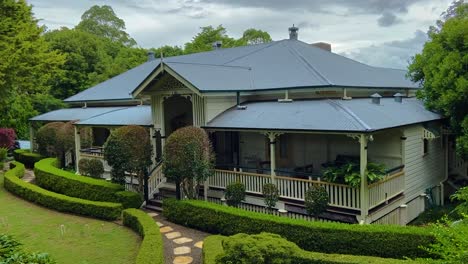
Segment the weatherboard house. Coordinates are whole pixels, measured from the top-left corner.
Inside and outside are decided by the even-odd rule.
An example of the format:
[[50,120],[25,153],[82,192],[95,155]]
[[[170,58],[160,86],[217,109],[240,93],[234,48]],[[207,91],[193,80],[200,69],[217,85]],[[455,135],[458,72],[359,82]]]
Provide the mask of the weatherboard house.
[[[279,212],[296,216],[304,215],[304,192],[312,185],[324,186],[329,196],[328,218],[348,222],[406,224],[432,204],[443,204],[444,186],[453,158],[450,140],[443,127],[444,119],[439,114],[426,110],[422,102],[415,98],[418,85],[406,79],[404,70],[372,67],[333,53],[326,43],[307,44],[297,39],[297,28],[291,27],[290,38],[263,44],[223,49],[216,45],[212,51],[155,60],[154,54],[149,54],[148,61],[128,71],[66,99],[71,108],[54,111],[32,118],[31,122],[69,121],[74,119],[76,128],[85,126],[93,127],[94,148],[81,149],[78,128],[76,134],[76,159],[89,158],[103,159],[102,146],[113,127],[127,125],[147,126],[153,145],[153,164],[146,184],[148,205],[174,185],[166,180],[159,165],[166,138],[178,128],[191,125],[208,130],[216,155],[216,171],[204,185],[204,195],[211,201],[223,201],[223,191],[230,182],[239,181],[245,183],[247,195],[245,206],[259,209],[263,206],[262,185],[273,181],[279,189],[280,199],[276,206]],[[329,182],[323,178],[325,168],[353,161],[359,165],[360,185],[353,187],[345,183]],[[373,183],[367,182],[366,169],[369,162],[384,164],[387,175],[381,180]]]

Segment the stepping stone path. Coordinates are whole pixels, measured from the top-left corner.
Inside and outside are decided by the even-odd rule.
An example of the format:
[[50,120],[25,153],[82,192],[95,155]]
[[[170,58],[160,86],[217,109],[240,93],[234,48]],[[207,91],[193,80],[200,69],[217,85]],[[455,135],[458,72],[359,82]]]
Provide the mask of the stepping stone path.
[[26,172],[25,173],[22,179],[24,181],[30,183],[34,181],[35,180],[35,176],[33,172],[34,171],[32,171],[28,169],[24,171]]
[[[147,212],[149,216],[156,220],[156,224],[160,227],[160,231],[164,236],[166,264],[197,264],[201,263],[201,250],[203,247],[203,242],[202,240],[207,234],[181,226],[176,225],[166,221],[156,213],[152,212]],[[173,256],[166,256],[169,254]]]

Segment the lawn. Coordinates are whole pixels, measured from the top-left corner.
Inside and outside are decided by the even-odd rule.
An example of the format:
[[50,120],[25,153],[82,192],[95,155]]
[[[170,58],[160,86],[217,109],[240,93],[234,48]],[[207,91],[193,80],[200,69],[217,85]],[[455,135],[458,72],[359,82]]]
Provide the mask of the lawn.
[[61,213],[44,208],[25,201],[11,194],[3,188],[3,175],[0,171],[0,232],[12,235],[19,241],[24,244],[24,250],[32,252],[46,252],[60,264],[100,264],[105,263],[120,264],[133,263],[139,248],[141,240],[138,235],[126,227],[110,222],[103,221]]

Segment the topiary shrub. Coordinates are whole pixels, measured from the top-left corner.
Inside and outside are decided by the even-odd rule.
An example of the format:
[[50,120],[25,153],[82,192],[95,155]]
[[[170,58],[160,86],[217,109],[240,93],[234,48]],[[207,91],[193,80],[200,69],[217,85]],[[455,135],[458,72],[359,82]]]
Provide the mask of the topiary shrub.
[[142,236],[143,238],[136,260],[135,264],[163,264],[165,259],[164,258],[164,250],[162,237],[158,226],[154,220],[150,216],[144,212],[140,210],[134,209],[127,209],[123,211],[123,224],[136,232]]
[[[365,225],[317,222],[294,219],[267,214],[252,212],[237,208],[196,200],[185,200],[165,199],[163,205],[163,214],[169,221],[213,234],[232,235],[239,233],[256,234],[263,232],[275,233],[296,244],[301,248],[305,250],[326,253],[373,256],[388,258],[430,258],[435,256],[422,249],[434,243],[435,239],[431,227],[406,227],[386,225]],[[358,261],[349,263],[367,263]],[[319,263],[336,263],[324,261]]]
[[37,153],[31,153],[29,149],[15,149],[13,153],[14,159],[19,162],[24,164],[28,169],[33,169],[35,163],[45,158],[41,155]]
[[271,183],[266,183],[268,184],[263,185],[263,191],[264,201],[267,208],[270,209],[270,210],[274,208],[279,199],[279,191],[276,185]]
[[24,174],[24,165],[17,162],[11,163],[13,168],[5,173],[4,186],[7,190],[27,200],[35,203],[58,211],[71,213],[94,217],[107,220],[114,220],[120,217],[122,209],[122,205],[119,203],[92,201],[68,196],[50,191],[33,184],[24,181],[20,179]]
[[305,194],[304,203],[307,213],[314,216],[317,216],[322,213],[325,212],[328,204],[329,199],[328,194],[325,188],[321,186],[316,185],[312,185],[306,192]]
[[113,181],[121,184],[125,184],[125,172],[129,172],[132,178],[134,174],[138,176],[139,183],[139,190],[142,191],[143,187],[144,177],[147,169],[151,164],[151,145],[148,130],[140,126],[123,126],[111,132],[111,133],[104,146],[104,158],[112,168],[111,174]]
[[90,159],[82,158],[84,159],[80,159],[78,166],[79,166],[79,170],[81,175],[89,176],[95,178],[101,178],[103,173],[104,173],[104,166],[102,162],[100,160],[96,159]]
[[177,130],[169,136],[164,148],[163,165],[163,171],[167,178],[176,183],[177,198],[181,198],[180,187],[181,183],[186,197],[193,199],[197,198],[198,194],[196,191],[200,184],[213,174],[214,163],[214,157],[211,145],[206,131],[200,128],[192,127],[185,127]]
[[298,246],[276,234],[264,233],[253,235],[249,235],[240,233],[223,240],[222,244],[224,252],[216,258],[216,264],[235,263],[261,263],[290,264],[300,250]]
[[57,155],[58,151],[56,150],[57,142],[57,136],[58,130],[65,124],[62,122],[51,122],[39,128],[36,134],[36,142],[38,146],[37,152],[43,156],[54,157]]
[[16,138],[16,134],[14,129],[10,128],[0,128],[0,148],[5,148],[10,149],[14,146]]
[[244,184],[240,182],[234,182],[226,186],[225,197],[226,201],[229,206],[233,206],[236,207],[240,205],[245,198],[245,193],[246,189]]
[[4,147],[0,147],[0,170],[3,170],[4,166],[4,161],[6,160],[8,152],[8,149]]
[[141,194],[129,191],[121,191],[115,193],[116,201],[122,204],[124,208],[140,208],[143,202],[143,198]]
[[87,174],[89,166],[89,161],[92,159],[85,158],[81,158],[78,163],[78,167],[79,171],[80,174],[86,176],[90,176]]
[[[252,238],[248,237],[244,240],[236,239],[234,246],[239,248],[238,252],[234,252],[228,256],[233,256],[238,255],[238,258],[230,258],[229,262],[222,263],[237,263],[241,264],[248,263],[273,263],[308,264],[405,264],[440,263],[426,259],[421,261],[404,260],[366,256],[361,256],[338,254],[330,254],[306,251],[299,249],[295,250],[293,254],[282,259],[277,259],[277,262],[268,262],[268,259],[264,258],[264,261],[260,260],[241,262],[249,257],[255,252],[257,256],[270,256],[276,253],[268,254],[264,254],[270,252],[275,249],[282,252],[284,251],[281,245],[286,245],[290,248],[290,242],[283,238],[267,237],[269,241],[276,241],[276,243],[270,243],[272,248],[266,248],[265,252],[259,251],[259,247],[251,244]],[[226,243],[233,244],[233,237],[237,236],[228,237],[217,235],[212,235],[205,238],[202,251],[203,259],[203,264],[216,264],[216,259],[220,256],[227,256],[226,252],[224,248]],[[253,236],[262,238],[269,233],[261,233],[263,234]],[[260,242],[262,246],[265,243]]]
[[36,141],[38,145],[38,151],[40,155],[51,157],[58,157],[60,167],[63,168],[65,167],[65,157],[66,153],[70,151],[74,151],[75,146],[74,129],[72,123],[54,122],[45,125],[40,128],[37,132],[36,137]]

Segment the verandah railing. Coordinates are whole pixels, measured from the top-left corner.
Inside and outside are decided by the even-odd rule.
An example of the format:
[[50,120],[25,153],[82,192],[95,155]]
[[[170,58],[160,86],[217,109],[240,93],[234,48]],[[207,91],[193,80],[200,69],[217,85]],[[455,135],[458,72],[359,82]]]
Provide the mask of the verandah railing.
[[[276,176],[275,180],[279,190],[281,198],[303,201],[305,196],[305,192],[314,184],[325,187],[329,195],[329,204],[332,206],[350,209],[360,209],[359,189],[351,187],[347,185],[311,180],[288,177]],[[215,170],[214,175],[208,179],[209,186],[223,189],[229,184],[233,182],[239,181],[245,184],[246,188],[246,192],[256,194],[262,194],[263,185],[272,181],[270,175],[234,171],[222,170]]]
[[388,173],[386,177],[380,181],[369,185],[369,210],[403,193],[405,186],[405,180],[403,168],[400,170],[396,172],[392,172]]
[[[329,205],[349,209],[360,209],[360,190],[344,184],[339,184],[316,180],[301,179],[290,177],[276,176],[275,180],[278,187],[281,198],[302,201],[304,200],[306,191],[313,185],[323,186],[326,190],[329,196]],[[270,175],[217,169],[214,174],[208,181],[210,187],[223,189],[229,184],[233,182],[239,181],[246,185],[246,193],[258,194],[262,194],[263,185],[272,181]],[[370,210],[371,209],[395,197],[404,191],[404,175],[403,166],[396,171],[389,171],[386,177],[382,180],[376,183],[369,185],[369,197],[368,201]]]

